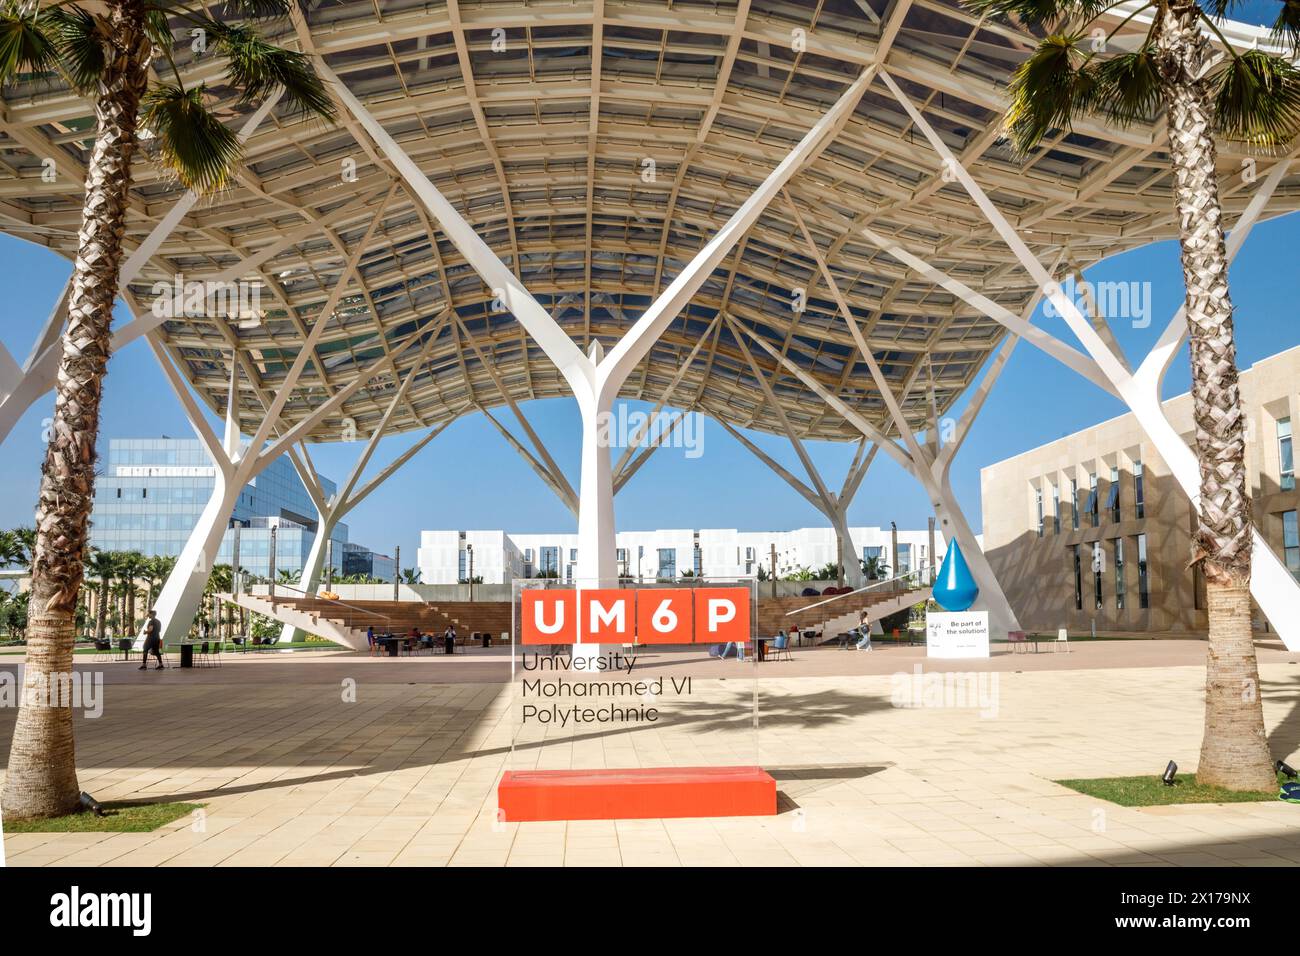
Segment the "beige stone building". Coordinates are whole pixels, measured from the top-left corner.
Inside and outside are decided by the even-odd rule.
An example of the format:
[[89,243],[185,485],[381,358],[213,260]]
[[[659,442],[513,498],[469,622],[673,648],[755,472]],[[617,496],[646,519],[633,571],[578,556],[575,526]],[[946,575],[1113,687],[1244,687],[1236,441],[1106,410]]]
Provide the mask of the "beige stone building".
[[[1155,636],[1203,635],[1206,629],[1204,582],[1187,565],[1194,516],[1190,504],[1132,415],[1121,416],[983,468],[981,478],[985,552],[1025,630],[1050,632],[1060,627],[1109,633],[1149,633]],[[1240,375],[1249,424],[1247,453],[1254,519],[1267,541],[1292,572],[1300,578],[1300,537],[1291,424],[1300,412],[1300,350],[1299,346],[1260,361]],[[1185,393],[1165,402],[1166,415],[1185,440],[1193,441],[1191,397]]]

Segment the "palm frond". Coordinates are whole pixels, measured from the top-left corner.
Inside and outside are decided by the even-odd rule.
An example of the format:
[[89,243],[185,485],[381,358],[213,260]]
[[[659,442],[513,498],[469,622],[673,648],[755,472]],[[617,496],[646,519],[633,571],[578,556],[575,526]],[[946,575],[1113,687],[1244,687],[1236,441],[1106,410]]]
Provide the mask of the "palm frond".
[[223,14],[230,19],[263,20],[281,19],[289,16],[291,10],[296,4],[296,0],[223,0]]
[[172,31],[167,11],[157,8],[151,8],[146,10],[144,23],[146,34],[155,46],[161,49],[168,50],[175,44],[175,37]]
[[152,87],[143,99],[141,120],[153,133],[160,158],[184,186],[201,193],[221,188],[227,182],[241,155],[242,147],[236,134],[221,123],[204,103],[205,87],[200,86],[187,90],[175,85],[166,84]]
[[89,12],[75,5],[56,8],[49,13],[64,72],[74,87],[81,92],[87,92],[94,89],[106,65],[104,47],[96,20]]
[[1126,126],[1154,118],[1163,99],[1160,79],[1152,49],[1145,46],[1137,50],[1122,53],[1100,63],[1095,70],[1097,85],[1095,96],[1096,109],[1118,125]]
[[983,16],[997,16],[1013,18],[1028,26],[1057,25],[1069,19],[1085,23],[1090,22],[1102,11],[1113,4],[1115,0],[963,0],[963,5],[973,12]]
[[1093,69],[1076,47],[1081,35],[1053,34],[1043,39],[1030,57],[1017,68],[1012,77],[1009,88],[1010,104],[1005,121],[1007,132],[1015,147],[1023,153],[1033,149],[1051,129],[1067,129],[1076,113],[1093,111],[1096,95],[1096,80]]
[[231,25],[212,21],[208,32],[228,62],[228,73],[232,84],[238,88],[244,102],[260,100],[278,87],[283,87],[285,98],[293,112],[331,117],[335,111],[333,104],[306,54],[281,48],[265,40],[253,28],[243,25]]
[[0,9],[0,80],[10,79],[21,72],[43,73],[55,69],[57,65],[57,48],[50,31],[48,19],[39,15],[35,17],[23,13],[15,3],[7,2]]
[[1277,41],[1288,46],[1293,50],[1300,46],[1300,0],[1284,0],[1272,27],[1273,37]]
[[1221,132],[1229,138],[1268,148],[1288,143],[1300,128],[1300,71],[1286,59],[1257,50],[1251,50],[1229,59],[1224,68],[1214,76],[1217,88],[1215,92],[1216,121]]

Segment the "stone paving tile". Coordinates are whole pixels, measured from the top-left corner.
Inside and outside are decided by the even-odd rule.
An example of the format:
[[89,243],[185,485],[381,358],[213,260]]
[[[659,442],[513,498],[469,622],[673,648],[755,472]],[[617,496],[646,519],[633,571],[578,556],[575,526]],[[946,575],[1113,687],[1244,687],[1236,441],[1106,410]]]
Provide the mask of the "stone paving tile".
[[[206,804],[200,828],[188,817],[152,834],[10,834],[4,841],[13,866],[211,865],[422,866],[1113,865],[1294,865],[1300,862],[1300,814],[1280,803],[1122,809],[1064,789],[1054,779],[1154,772],[1172,755],[1191,773],[1200,742],[1203,670],[1198,666],[1126,667],[1113,661],[1060,660],[1063,669],[998,661],[996,717],[970,710],[892,707],[888,654],[874,657],[875,672],[831,673],[836,657],[816,652],[803,677],[788,671],[759,680],[762,730],[757,735],[739,722],[701,722],[683,709],[667,722],[579,740],[551,731],[511,748],[512,720],[505,687],[477,664],[457,672],[470,682],[387,683],[393,671],[348,658],[322,664],[270,660],[201,674],[201,682],[140,687],[121,671],[106,684],[105,715],[77,725],[80,781],[101,800],[168,798]],[[510,823],[497,820],[495,787],[503,769],[525,766],[664,766],[757,761],[777,775],[783,811],[775,818]],[[1274,729],[1290,719],[1300,669],[1279,655],[1263,662],[1265,720]],[[696,676],[693,707],[726,709],[745,704],[753,685],[710,676]],[[334,675],[354,670],[361,690],[357,704],[341,703]],[[8,745],[13,712],[0,712],[0,749]],[[1141,659],[1151,664],[1162,648],[1143,646]],[[900,654],[894,664],[909,671],[918,661]],[[161,718],[169,728],[161,740],[152,729]],[[230,727],[257,727],[257,733],[230,734]],[[423,663],[411,674],[436,674]]]

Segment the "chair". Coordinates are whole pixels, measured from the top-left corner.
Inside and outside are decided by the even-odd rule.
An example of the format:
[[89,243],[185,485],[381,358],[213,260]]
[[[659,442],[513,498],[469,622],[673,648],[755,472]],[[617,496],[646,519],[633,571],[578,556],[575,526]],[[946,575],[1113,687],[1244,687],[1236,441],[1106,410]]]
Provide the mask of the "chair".
[[201,667],[208,666],[209,662],[209,651],[210,643],[206,640],[194,647],[197,666]]
[[1015,653],[1028,651],[1027,634],[1023,631],[1009,631],[1008,636],[1008,641],[1012,646],[1012,652]]
[[773,646],[774,654],[773,660],[781,660],[783,655],[785,660],[793,660],[790,645],[789,637],[783,634],[779,634],[775,639]]
[[1059,628],[1056,646],[1057,650],[1063,650],[1069,654],[1069,650],[1068,633],[1066,628]]
[[212,642],[210,646],[209,659],[210,666],[218,667],[222,667],[222,660],[221,655],[223,648],[223,641],[219,639]]

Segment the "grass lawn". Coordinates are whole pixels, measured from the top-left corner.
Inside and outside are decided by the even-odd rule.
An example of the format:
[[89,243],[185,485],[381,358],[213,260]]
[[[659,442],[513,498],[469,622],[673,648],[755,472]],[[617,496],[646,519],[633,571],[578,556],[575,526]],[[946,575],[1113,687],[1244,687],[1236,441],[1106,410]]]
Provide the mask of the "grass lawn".
[[[1157,775],[1127,777],[1061,780],[1053,781],[1061,785],[1084,794],[1128,807],[1180,804],[1196,804],[1273,801],[1278,799],[1277,790],[1261,793],[1233,791],[1217,787],[1197,785],[1193,775],[1178,775],[1174,786],[1165,786]],[[1288,778],[1278,776],[1279,783]]]
[[108,802],[103,805],[106,815],[102,817],[86,812],[45,819],[18,821],[4,820],[3,827],[4,833],[67,832],[149,832],[188,815],[206,805],[191,803],[146,803]]

